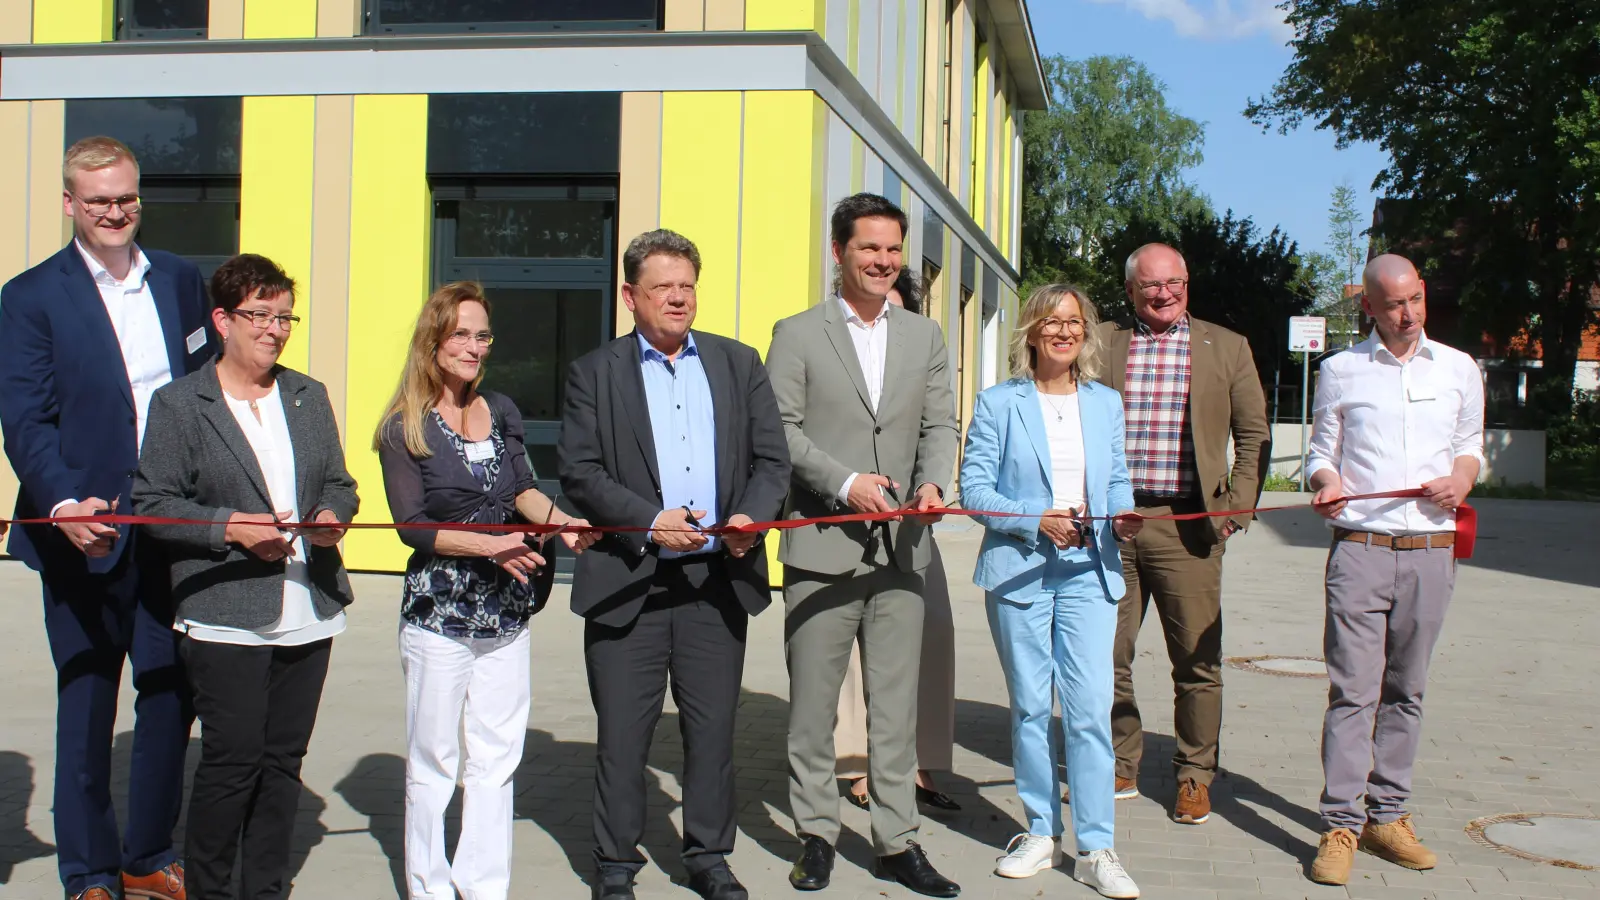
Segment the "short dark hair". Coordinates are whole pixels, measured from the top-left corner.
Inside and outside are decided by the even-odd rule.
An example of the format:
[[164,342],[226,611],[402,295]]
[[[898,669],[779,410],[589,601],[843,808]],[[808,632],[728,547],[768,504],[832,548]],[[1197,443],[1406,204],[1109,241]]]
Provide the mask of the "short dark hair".
[[277,264],[264,256],[245,252],[232,258],[217,268],[210,281],[210,293],[214,307],[231,313],[242,303],[260,293],[264,296],[274,296],[280,293],[288,293],[292,304],[295,298],[296,282]]
[[640,234],[630,242],[624,254],[623,263],[625,282],[636,285],[640,270],[647,259],[654,255],[664,255],[684,259],[691,262],[697,278],[701,270],[701,258],[694,243],[682,235],[667,229],[658,229]]
[[913,273],[910,267],[903,267],[896,278],[893,288],[901,298],[904,310],[912,313],[923,314],[923,302],[925,289],[921,278]]
[[844,198],[835,206],[831,217],[830,230],[832,242],[838,245],[845,245],[853,237],[856,220],[878,217],[893,219],[899,226],[903,240],[907,234],[908,218],[902,209],[883,196],[863,192]]

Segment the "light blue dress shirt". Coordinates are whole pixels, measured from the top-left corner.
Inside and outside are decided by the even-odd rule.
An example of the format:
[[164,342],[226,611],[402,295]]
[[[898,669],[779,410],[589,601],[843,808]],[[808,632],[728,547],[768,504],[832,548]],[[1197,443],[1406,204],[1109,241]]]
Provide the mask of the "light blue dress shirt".
[[[717,495],[714,407],[710,387],[692,333],[674,363],[636,332],[641,352],[641,367],[660,478],[663,510],[684,507],[706,511],[699,524],[708,527],[720,522]],[[705,547],[690,555],[662,549],[658,552],[662,559],[719,551],[720,539],[712,538]]]

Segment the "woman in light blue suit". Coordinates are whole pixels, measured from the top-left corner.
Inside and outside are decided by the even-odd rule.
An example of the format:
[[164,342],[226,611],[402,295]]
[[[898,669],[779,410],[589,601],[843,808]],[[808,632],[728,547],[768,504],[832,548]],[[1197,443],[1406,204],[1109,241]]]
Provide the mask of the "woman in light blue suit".
[[[1056,284],[1037,289],[1022,309],[1010,352],[1014,378],[980,393],[968,432],[960,482],[964,507],[1015,515],[975,517],[987,528],[973,581],[986,590],[987,615],[1011,693],[1014,776],[1030,829],[1012,840],[995,870],[1000,875],[1019,879],[1060,864],[1063,827],[1050,729],[1053,698],[1059,696],[1063,714],[1071,808],[1077,848],[1073,877],[1111,898],[1137,898],[1138,890],[1114,852],[1114,760],[1109,727],[1113,692],[1112,650],[1119,602],[1125,590],[1117,544],[1139,531],[1125,458],[1123,406],[1119,393],[1096,381],[1101,357],[1095,310],[1079,288]],[[1112,522],[1094,517],[1126,514]]]

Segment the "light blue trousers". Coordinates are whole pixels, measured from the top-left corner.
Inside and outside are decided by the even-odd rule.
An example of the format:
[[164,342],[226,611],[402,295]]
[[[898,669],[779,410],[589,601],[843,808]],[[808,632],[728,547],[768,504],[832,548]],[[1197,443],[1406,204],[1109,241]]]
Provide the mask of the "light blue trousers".
[[1055,752],[1050,736],[1053,702],[1058,696],[1061,705],[1072,822],[1079,853],[1114,847],[1114,758],[1110,734],[1110,713],[1113,697],[1113,651],[1118,605],[1108,599],[1093,562],[1052,559],[1047,568],[1043,591],[1030,602],[1016,602],[988,592],[986,603],[991,629],[1011,697],[1014,778],[1032,835],[1059,837],[1063,831]]

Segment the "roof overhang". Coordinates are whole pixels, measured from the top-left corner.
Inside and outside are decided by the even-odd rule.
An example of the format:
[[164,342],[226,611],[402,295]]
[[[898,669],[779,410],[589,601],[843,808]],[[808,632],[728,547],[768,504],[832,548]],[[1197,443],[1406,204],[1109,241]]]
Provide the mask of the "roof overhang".
[[1002,54],[1017,89],[1018,106],[1023,109],[1043,110],[1049,107],[1049,94],[1027,7],[1026,0],[989,0],[989,8],[998,32]]

